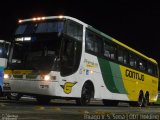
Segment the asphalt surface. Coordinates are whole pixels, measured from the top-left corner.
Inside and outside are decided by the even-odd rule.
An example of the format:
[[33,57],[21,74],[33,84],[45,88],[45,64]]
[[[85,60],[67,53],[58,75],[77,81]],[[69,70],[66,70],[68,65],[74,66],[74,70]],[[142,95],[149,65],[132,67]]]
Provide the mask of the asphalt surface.
[[19,101],[11,101],[1,97],[0,102],[0,120],[160,120],[160,106],[157,105],[151,106],[145,108],[135,107],[131,107],[126,103],[120,103],[119,106],[115,107],[108,107],[103,105],[101,101],[92,101],[90,105],[88,106],[76,106],[76,105],[74,100],[52,100],[50,104],[46,105],[42,105],[38,104],[34,98],[23,98]]

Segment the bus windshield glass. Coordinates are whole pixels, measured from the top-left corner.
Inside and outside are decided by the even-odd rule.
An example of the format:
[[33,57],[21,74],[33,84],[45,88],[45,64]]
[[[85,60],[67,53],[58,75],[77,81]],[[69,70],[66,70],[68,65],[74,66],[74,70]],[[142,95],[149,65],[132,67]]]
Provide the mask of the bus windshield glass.
[[12,69],[27,69],[44,70],[51,70],[54,64],[54,62],[59,53],[60,43],[59,37],[58,37],[56,33],[51,33],[53,34],[36,34],[29,37],[19,37],[15,38],[15,42],[14,47],[12,59],[11,63]]
[[64,27],[64,21],[60,20],[59,21],[57,20],[51,20],[53,21],[38,22],[32,22],[28,23],[28,22],[24,24],[20,24],[16,30],[15,33],[15,35],[22,35],[22,34],[24,35],[40,33],[49,33],[58,32],[62,32]]

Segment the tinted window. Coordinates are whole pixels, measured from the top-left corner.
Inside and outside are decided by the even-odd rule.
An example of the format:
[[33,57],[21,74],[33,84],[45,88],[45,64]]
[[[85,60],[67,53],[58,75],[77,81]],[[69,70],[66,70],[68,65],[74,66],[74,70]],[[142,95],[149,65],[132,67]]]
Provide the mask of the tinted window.
[[112,44],[105,41],[104,44],[104,56],[108,58],[113,59],[113,60],[116,59],[116,46]]
[[27,34],[40,33],[45,33],[58,32],[62,32],[64,27],[64,22],[62,21],[47,21],[49,22],[37,23],[20,24],[17,29],[15,33],[15,35]]
[[137,59],[135,58],[138,58],[134,55],[130,53],[129,57],[129,61],[130,65],[131,66],[136,68],[137,66]]
[[83,30],[83,26],[79,24],[69,20],[67,22],[67,26],[66,31],[67,35],[68,35],[76,39],[81,41],[82,40]]
[[95,34],[95,33],[88,30],[86,30],[86,51],[90,52],[94,54],[101,54],[102,52],[102,38]]
[[138,68],[143,71],[147,70],[146,69],[146,63],[143,59],[139,59],[138,62]]

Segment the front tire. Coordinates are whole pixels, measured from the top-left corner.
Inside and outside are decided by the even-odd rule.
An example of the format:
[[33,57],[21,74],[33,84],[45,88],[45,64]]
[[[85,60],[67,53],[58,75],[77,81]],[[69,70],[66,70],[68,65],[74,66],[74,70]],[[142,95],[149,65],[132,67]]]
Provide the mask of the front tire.
[[21,100],[19,99],[23,96],[21,94],[17,93],[7,93],[7,99],[12,100],[17,100],[15,101]]
[[94,88],[90,87],[92,86],[87,83],[85,83],[82,89],[81,98],[76,99],[76,104],[79,105],[83,106],[84,105],[85,106],[89,104],[92,97],[93,89]]

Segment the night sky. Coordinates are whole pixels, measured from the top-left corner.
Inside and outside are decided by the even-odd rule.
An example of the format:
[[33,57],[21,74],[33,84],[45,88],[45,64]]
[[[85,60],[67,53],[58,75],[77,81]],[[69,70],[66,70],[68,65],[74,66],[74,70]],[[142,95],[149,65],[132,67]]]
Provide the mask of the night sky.
[[90,25],[99,30],[120,41],[148,56],[153,58],[160,62],[160,46],[159,42],[160,38],[160,4],[153,2],[145,2],[141,3],[129,0],[88,0],[73,0],[75,1],[67,0],[5,0],[5,2],[1,1],[0,14],[1,15],[0,20],[0,39],[10,40],[16,26],[18,19],[23,19],[36,17],[40,16],[44,16],[65,15],[74,17]]

